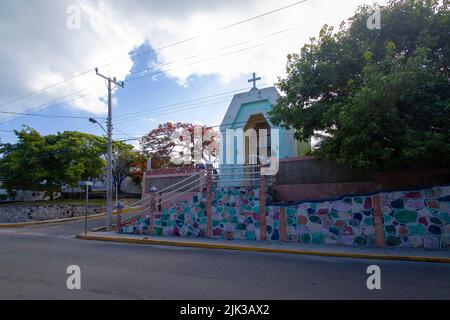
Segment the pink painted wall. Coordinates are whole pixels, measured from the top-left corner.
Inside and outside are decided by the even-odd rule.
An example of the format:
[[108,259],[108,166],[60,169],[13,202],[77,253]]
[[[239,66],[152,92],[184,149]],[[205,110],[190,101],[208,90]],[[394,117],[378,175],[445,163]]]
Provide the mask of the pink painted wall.
[[[180,192],[175,192],[163,193],[160,198],[160,201],[157,201],[156,204],[159,208],[159,203],[168,199],[173,199],[161,204],[161,208],[170,208],[182,201],[187,201],[191,200],[194,195],[198,195],[198,193],[204,191],[202,190],[206,187],[205,183],[206,177],[200,175],[196,178],[188,181],[188,185],[186,188],[190,189],[195,187],[196,183],[189,184],[198,178],[198,188],[186,193]],[[142,190],[142,198],[150,198],[150,193],[146,192],[148,185],[152,185],[152,180],[163,179],[167,177],[183,177],[187,178],[194,173],[176,173],[161,175],[156,175],[146,174],[146,180],[145,178]],[[182,184],[178,185],[168,191],[176,189],[187,183]],[[161,193],[157,193],[158,197]]]
[[350,194],[364,194],[374,192],[380,190],[382,186],[371,182],[357,182],[353,183],[334,183],[312,184],[290,185],[278,185],[275,187],[277,194],[277,201],[289,201],[312,200],[330,199],[339,197]]

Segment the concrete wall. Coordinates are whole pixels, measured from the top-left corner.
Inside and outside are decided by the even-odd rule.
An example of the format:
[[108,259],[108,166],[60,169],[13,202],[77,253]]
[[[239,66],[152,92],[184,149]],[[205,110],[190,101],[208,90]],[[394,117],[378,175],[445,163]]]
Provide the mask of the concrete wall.
[[450,168],[438,168],[434,169],[420,169],[388,172],[384,173],[374,173],[374,182],[378,185],[382,186],[383,189],[392,189],[422,187],[444,184],[450,184]]
[[335,162],[331,161],[319,161],[312,157],[297,157],[299,158],[284,159],[280,160],[279,170],[275,178],[276,184],[275,188],[277,192],[276,201],[298,201],[327,199],[339,197],[349,194],[361,194],[379,192],[383,190],[402,189],[419,189],[437,185],[450,183],[450,169],[437,169],[396,171],[383,173],[358,170],[353,170]]
[[371,182],[364,182],[360,183],[356,182],[350,182],[346,183],[330,183],[308,184],[284,185],[275,185],[276,195],[276,201],[290,201],[294,202],[297,201],[316,200],[336,198],[349,194],[364,194],[373,192],[382,189],[382,186]]

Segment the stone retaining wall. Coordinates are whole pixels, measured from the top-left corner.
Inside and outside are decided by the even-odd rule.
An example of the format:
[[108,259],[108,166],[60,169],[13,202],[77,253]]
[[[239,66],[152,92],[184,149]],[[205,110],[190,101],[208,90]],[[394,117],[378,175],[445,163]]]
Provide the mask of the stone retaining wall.
[[[15,206],[11,205],[0,206],[0,223],[11,223],[35,221],[51,220],[54,219],[76,217],[85,215],[86,211],[86,206],[80,205],[41,205],[35,206],[19,205]],[[90,215],[100,213],[105,211],[105,207],[98,205],[88,206],[88,214]]]
[[[450,249],[450,186],[439,186],[428,189],[409,191],[384,192],[373,195],[349,196],[329,201],[305,202],[299,204],[282,207],[278,206],[266,206],[266,227],[268,240],[277,241],[283,239],[302,243],[331,244],[372,247],[376,246],[376,237],[381,237],[380,241],[389,247],[408,247],[432,249]],[[216,238],[246,240],[260,240],[260,210],[255,189],[242,188],[220,188],[214,192],[212,206],[212,236]],[[202,237],[206,235],[207,218],[206,211],[206,193],[200,193],[190,200],[181,202],[156,216],[154,230],[156,235]],[[136,223],[122,228],[121,232],[143,234],[148,233],[150,220],[148,215],[143,214]],[[376,236],[374,215],[379,215],[382,225],[377,226],[383,230]],[[374,199],[379,199],[380,209],[375,213]]]
[[438,187],[430,189],[405,192],[400,192],[382,193],[381,197],[385,242],[388,246],[397,247],[407,247],[437,249],[450,249],[450,212],[449,208],[450,200],[450,186]]
[[338,244],[352,246],[375,246],[375,234],[373,214],[373,205],[371,196],[357,196],[355,197],[346,197],[340,200],[320,202],[308,202],[293,206],[289,206],[285,208],[287,219],[287,240],[304,243],[327,244]]

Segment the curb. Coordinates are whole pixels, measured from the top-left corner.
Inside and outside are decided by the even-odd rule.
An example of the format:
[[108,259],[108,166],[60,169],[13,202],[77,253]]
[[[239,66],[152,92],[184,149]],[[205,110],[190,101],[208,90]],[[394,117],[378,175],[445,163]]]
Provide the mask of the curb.
[[231,250],[257,252],[283,253],[288,254],[294,254],[311,255],[329,257],[337,257],[363,259],[372,259],[391,260],[404,261],[427,262],[450,263],[450,258],[440,257],[432,257],[391,255],[373,254],[345,253],[335,252],[300,250],[262,247],[221,244],[216,243],[192,242],[172,241],[148,239],[118,238],[120,237],[91,236],[87,235],[77,235],[77,238],[84,240],[104,241],[113,242],[139,244],[157,245],[176,246],[199,248],[214,249]]
[[[49,224],[56,224],[66,222],[77,221],[86,219],[85,218],[85,216],[79,216],[77,217],[65,218],[61,219],[57,219],[38,221],[27,222],[11,223],[0,223],[0,229],[3,228],[18,228],[36,225]],[[88,220],[95,218],[98,218],[106,215],[107,214],[103,212],[98,214],[90,215],[88,216]],[[126,213],[130,210],[123,210],[121,214]],[[116,215],[115,211],[112,215]]]

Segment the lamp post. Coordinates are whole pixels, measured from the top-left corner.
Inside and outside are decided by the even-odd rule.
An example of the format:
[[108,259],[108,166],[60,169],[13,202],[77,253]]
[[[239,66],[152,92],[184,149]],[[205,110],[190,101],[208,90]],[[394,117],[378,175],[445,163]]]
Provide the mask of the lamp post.
[[89,121],[92,123],[97,124],[102,128],[105,133],[106,135],[107,133],[107,132],[105,128],[95,119],[93,118],[89,118]]
[[102,129],[105,133],[108,138],[108,145],[107,160],[106,177],[107,183],[106,189],[107,197],[106,206],[107,210],[106,215],[106,225],[107,231],[111,231],[112,212],[111,181],[111,176],[112,176],[111,172],[112,168],[111,163],[110,141],[108,132],[97,120],[93,118],[89,118],[90,123],[98,124]]

